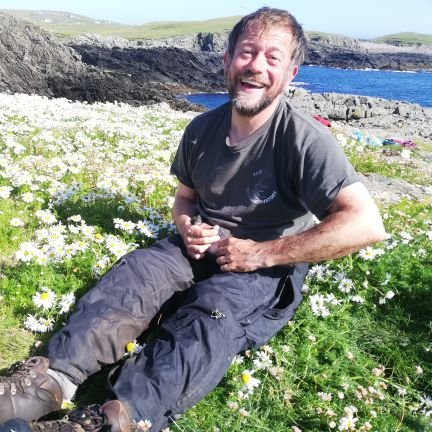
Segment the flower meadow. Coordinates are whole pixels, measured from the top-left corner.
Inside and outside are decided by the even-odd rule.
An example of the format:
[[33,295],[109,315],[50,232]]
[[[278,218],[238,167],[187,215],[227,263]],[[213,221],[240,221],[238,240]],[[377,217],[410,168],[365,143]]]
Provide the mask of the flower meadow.
[[[65,322],[76,301],[122,256],[133,249],[145,247],[175,231],[170,212],[177,181],[169,175],[169,168],[184,128],[194,114],[173,111],[166,104],[135,108],[124,104],[88,104],[33,96],[0,94],[0,367],[5,369],[13,362],[43,351],[49,336]],[[432,431],[432,308],[430,300],[432,281],[432,217],[430,195],[420,200],[407,195],[397,200],[379,202],[387,231],[386,241],[339,260],[311,265],[303,290],[304,300],[291,322],[274,338],[261,348],[238,354],[220,385],[203,400],[172,424],[164,431],[294,431]],[[390,161],[383,149],[359,145],[348,129],[334,125],[333,131],[355,167],[363,173],[377,172],[396,176],[430,189],[432,180],[417,169],[423,161],[421,151],[395,148],[391,151],[401,159]],[[105,396],[91,380],[72,403],[96,402]],[[125,348],[125,356],[137,355],[146,339],[131,341]],[[152,419],[141,419],[135,429],[150,430]]]

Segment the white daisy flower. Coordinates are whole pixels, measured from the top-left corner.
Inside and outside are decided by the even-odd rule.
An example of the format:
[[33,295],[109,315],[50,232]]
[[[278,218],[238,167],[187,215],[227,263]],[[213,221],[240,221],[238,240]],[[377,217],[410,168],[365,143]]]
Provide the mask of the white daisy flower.
[[36,306],[46,310],[51,308],[54,304],[56,297],[55,293],[49,289],[44,287],[41,291],[36,293],[33,297],[33,302]]
[[26,224],[20,219],[15,217],[10,220],[10,225],[13,227],[22,227]]
[[54,326],[54,320],[51,318],[45,318],[41,317],[38,321],[38,331],[42,333],[44,333],[52,330]]
[[243,389],[249,392],[253,392],[254,388],[258,387],[261,381],[257,378],[253,377],[254,371],[250,370],[246,370],[242,372],[241,378],[244,385]]
[[66,294],[61,297],[59,303],[60,309],[59,313],[61,314],[69,312],[72,306],[75,302],[75,296],[73,292]]

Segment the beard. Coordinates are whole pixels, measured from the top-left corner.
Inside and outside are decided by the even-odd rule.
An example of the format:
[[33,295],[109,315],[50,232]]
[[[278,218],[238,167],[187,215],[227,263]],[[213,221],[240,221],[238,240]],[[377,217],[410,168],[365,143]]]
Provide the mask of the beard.
[[259,113],[269,106],[279,96],[283,89],[277,89],[281,91],[274,91],[270,93],[263,94],[261,98],[257,100],[251,100],[251,95],[245,94],[236,91],[236,84],[242,80],[252,79],[256,82],[263,85],[265,89],[270,83],[260,81],[254,74],[249,71],[248,70],[235,78],[233,78],[227,75],[226,80],[226,85],[231,101],[232,105],[237,112],[242,115],[247,117],[251,117]]
[[251,117],[259,113],[269,106],[273,102],[274,98],[267,96],[262,97],[261,99],[254,103],[249,102],[245,96],[233,94],[235,92],[229,92],[231,99],[232,105],[237,112],[242,115],[247,117]]

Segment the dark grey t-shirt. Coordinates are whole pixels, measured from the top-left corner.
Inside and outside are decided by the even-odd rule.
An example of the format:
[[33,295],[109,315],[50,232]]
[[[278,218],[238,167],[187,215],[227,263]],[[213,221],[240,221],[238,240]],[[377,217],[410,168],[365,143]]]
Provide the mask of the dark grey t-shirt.
[[322,219],[340,189],[359,180],[335,139],[322,125],[292,107],[284,98],[273,115],[265,124],[249,137],[233,146],[228,146],[226,142],[231,118],[231,104],[227,103],[216,109],[197,116],[186,128],[171,169],[181,183],[197,191],[198,195],[197,207],[202,219],[228,229],[236,237],[263,241],[301,232],[313,226],[313,214]]

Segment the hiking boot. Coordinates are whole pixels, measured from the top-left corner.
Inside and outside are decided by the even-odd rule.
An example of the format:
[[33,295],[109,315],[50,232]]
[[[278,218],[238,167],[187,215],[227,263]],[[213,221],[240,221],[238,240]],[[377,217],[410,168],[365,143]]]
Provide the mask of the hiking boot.
[[29,425],[32,432],[131,432],[131,424],[128,412],[124,404],[118,400],[107,401],[104,405],[92,405],[83,408],[79,408],[68,413],[63,419],[59,420],[32,422]]
[[48,358],[40,357],[33,357],[26,361],[19,362],[11,366],[6,377],[0,377],[0,423],[3,423],[10,419],[17,418],[21,418],[28,421],[36,420],[45,415],[53,411],[60,409],[63,397],[62,390],[58,382],[51,376],[47,372],[49,364]]

